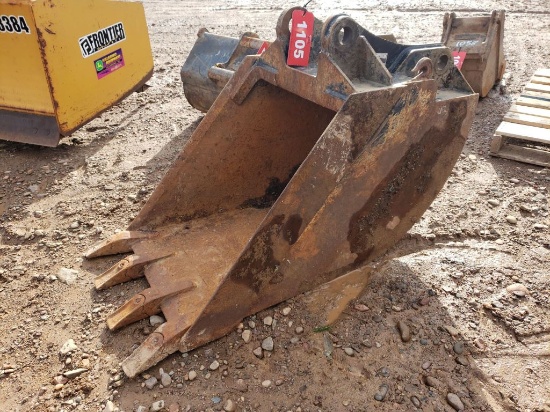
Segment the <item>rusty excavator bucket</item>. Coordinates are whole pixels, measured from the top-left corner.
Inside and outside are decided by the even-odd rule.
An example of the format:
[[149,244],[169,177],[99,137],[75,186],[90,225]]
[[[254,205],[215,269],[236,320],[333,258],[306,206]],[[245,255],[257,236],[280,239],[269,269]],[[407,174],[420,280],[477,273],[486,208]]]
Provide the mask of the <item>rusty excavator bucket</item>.
[[108,317],[107,324],[112,331],[161,311],[166,319],[123,363],[124,372],[131,378],[177,350],[186,352],[228,334],[247,316],[330,281],[379,258],[402,237],[423,214],[443,186],[461,152],[471,125],[477,98],[454,65],[449,48],[442,46],[404,46],[376,37],[345,15],[337,15],[322,23],[316,19],[308,67],[296,68],[286,65],[293,8],[281,14],[276,27],[277,38],[263,54],[245,57],[174,163],[129,228],[92,248],[85,255],[90,258],[121,253],[134,252],[94,280],[98,290],[145,275],[150,287],[133,297]]
[[489,15],[470,17],[457,17],[455,13],[446,13],[444,18],[442,38],[441,42],[455,52],[456,58],[461,59],[461,72],[469,83],[474,91],[484,98],[498,80],[502,78],[506,66],[503,47],[505,14],[504,10],[494,11]]

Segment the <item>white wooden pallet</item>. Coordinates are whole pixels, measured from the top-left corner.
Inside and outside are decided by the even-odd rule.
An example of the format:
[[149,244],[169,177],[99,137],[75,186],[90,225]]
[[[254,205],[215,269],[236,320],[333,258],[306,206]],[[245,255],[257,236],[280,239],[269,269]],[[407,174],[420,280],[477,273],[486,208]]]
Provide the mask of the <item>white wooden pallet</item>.
[[550,167],[550,69],[540,69],[535,73],[530,82],[525,86],[524,91],[512,106],[497,129],[491,143],[490,151],[491,155],[527,163],[543,166]]

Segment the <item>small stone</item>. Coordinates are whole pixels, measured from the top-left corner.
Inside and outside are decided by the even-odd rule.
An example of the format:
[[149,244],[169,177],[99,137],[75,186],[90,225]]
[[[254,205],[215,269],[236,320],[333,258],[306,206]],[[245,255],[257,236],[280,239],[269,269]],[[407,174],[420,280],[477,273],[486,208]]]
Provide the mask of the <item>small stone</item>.
[[464,351],[464,342],[462,341],[458,341],[454,343],[453,348],[454,352],[458,355],[461,355]]
[[452,326],[448,325],[446,325],[445,328],[450,335],[454,337],[457,336],[458,336],[459,332],[457,329]]
[[57,275],[57,279],[66,284],[71,284],[75,283],[76,280],[78,275],[78,271],[73,269],[63,268],[61,268],[58,273]]
[[170,375],[166,373],[162,373],[161,376],[161,383],[164,387],[168,387],[172,383],[172,379]]
[[411,396],[410,400],[411,400],[412,403],[416,408],[420,408],[421,407],[421,403],[419,399],[415,396]]
[[437,379],[431,376],[425,376],[424,379],[425,384],[431,387],[436,387],[441,386],[441,382]]
[[218,404],[220,403],[222,399],[220,397],[216,396],[215,396],[211,398],[211,400],[214,404]]
[[456,411],[460,411],[464,410],[464,405],[460,399],[456,394],[452,393],[448,393],[447,396],[447,401],[451,407],[453,407]]
[[150,325],[154,327],[158,326],[166,322],[166,321],[162,316],[156,315],[152,315],[151,317],[150,315],[149,321]]
[[262,349],[266,350],[267,351],[273,351],[274,347],[274,342],[272,337],[268,337],[263,340],[261,345]]
[[500,203],[500,201],[496,199],[489,199],[488,202],[488,204],[494,207],[498,206]]
[[374,399],[381,402],[384,400],[387,394],[389,389],[388,385],[384,384],[380,386],[378,392],[375,394]]
[[60,375],[53,377],[53,384],[56,385],[61,384],[63,385],[67,383],[68,381],[68,380],[65,376],[61,375]]
[[74,351],[78,349],[73,339],[70,339],[64,343],[60,350],[60,354],[63,355],[65,355]]
[[136,412],[148,412],[149,408],[148,408],[145,406],[139,405],[136,410]]
[[423,363],[421,367],[422,367],[423,370],[425,370],[429,369],[432,364],[430,361],[427,361]]
[[77,229],[80,225],[78,221],[75,221],[71,223],[70,228],[73,229]]
[[269,326],[271,326],[273,323],[273,318],[270,316],[268,316],[263,319],[263,321],[264,325]]
[[291,310],[291,308],[289,307],[285,307],[284,309],[283,307],[282,313],[284,316],[288,316],[290,314]]
[[220,364],[216,359],[215,361],[214,361],[209,365],[209,369],[213,371],[217,370],[219,368]]
[[252,335],[251,330],[247,329],[243,331],[241,336],[243,340],[245,343],[249,343]]
[[227,412],[233,412],[236,410],[236,406],[234,402],[230,399],[228,399],[225,403],[223,407],[223,410]]
[[79,376],[83,373],[87,371],[87,369],[83,368],[79,368],[74,370],[68,371],[63,373],[64,376],[69,379],[73,379]]
[[104,410],[103,408],[103,412],[114,412],[115,408],[115,407],[112,401],[107,401]]
[[295,332],[298,334],[302,334],[304,332],[304,328],[300,326],[298,326],[297,328],[296,326]]
[[472,154],[470,154],[469,156],[468,154],[468,159],[473,162],[477,161],[477,159],[476,155]]
[[397,326],[399,330],[402,342],[409,342],[411,339],[411,334],[410,329],[407,324],[403,321],[399,321]]
[[356,304],[354,307],[354,309],[360,312],[364,312],[369,310],[369,307],[363,304]]
[[244,380],[242,379],[238,379],[235,384],[235,389],[241,392],[245,392],[248,390],[248,386]]
[[533,225],[533,228],[537,230],[547,230],[549,227],[547,225],[539,223],[537,223]]
[[346,355],[350,356],[354,356],[354,351],[351,347],[347,347],[343,349],[345,350],[343,351],[347,354]]
[[253,353],[257,358],[262,359],[263,357],[263,351],[261,347],[258,347],[253,350]]
[[520,180],[516,178],[513,178],[509,179],[510,182],[514,184],[518,184],[520,181]]
[[262,386],[265,388],[269,388],[270,387],[272,383],[271,380],[265,380],[262,382]]
[[162,410],[165,406],[165,402],[164,400],[160,400],[153,403],[150,408],[150,412],[158,412]]
[[147,389],[152,390],[157,383],[158,382],[157,378],[153,376],[144,381],[145,387],[147,387]]
[[168,412],[179,412],[180,408],[179,404],[177,403],[173,403],[168,406]]
[[196,371],[192,370],[188,373],[188,377],[190,381],[192,381],[196,379],[197,375]]
[[507,216],[506,217],[506,221],[511,224],[516,225],[518,221],[518,220],[515,216],[509,215]]
[[461,365],[464,366],[468,366],[469,364],[469,363],[466,357],[462,356],[458,356],[456,359],[456,362]]
[[527,287],[520,283],[515,283],[506,287],[506,290],[514,295],[519,297],[523,297],[527,295],[528,291]]

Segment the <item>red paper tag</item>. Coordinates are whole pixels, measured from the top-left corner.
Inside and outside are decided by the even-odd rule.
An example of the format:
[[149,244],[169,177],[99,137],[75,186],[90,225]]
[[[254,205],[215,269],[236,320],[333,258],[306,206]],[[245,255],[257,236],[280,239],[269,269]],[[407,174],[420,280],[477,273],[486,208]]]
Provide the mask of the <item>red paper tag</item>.
[[314,15],[310,12],[305,12],[302,10],[295,10],[292,14],[292,26],[288,53],[287,64],[290,66],[299,66],[303,67],[308,65],[312,38],[314,25]]
[[265,40],[259,49],[258,48],[257,54],[259,55],[263,54],[264,51],[269,47],[270,43],[266,41]]
[[454,64],[460,71],[466,56],[466,52],[454,51],[452,53]]

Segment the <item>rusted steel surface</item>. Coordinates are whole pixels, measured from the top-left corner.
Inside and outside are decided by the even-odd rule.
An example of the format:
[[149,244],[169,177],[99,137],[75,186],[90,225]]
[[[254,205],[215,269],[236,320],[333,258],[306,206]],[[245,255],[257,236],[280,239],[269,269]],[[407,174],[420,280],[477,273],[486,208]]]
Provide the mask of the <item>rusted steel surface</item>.
[[[176,350],[187,351],[229,333],[244,317],[353,271],[381,257],[421,217],[444,184],[460,154],[472,122],[477,98],[454,66],[449,49],[441,46],[404,46],[393,43],[384,51],[388,41],[374,37],[347,16],[338,15],[322,23],[316,20],[315,35],[309,66],[301,69],[286,66],[291,10],[282,13],[277,25],[277,39],[264,54],[245,57],[173,165],[126,232],[120,233],[86,253],[90,257],[131,251],[135,253],[99,277],[96,284],[100,289],[144,274],[151,287],[131,299],[108,319],[109,327],[116,328],[159,311],[168,319],[122,364],[127,376],[134,376]],[[379,58],[379,54],[386,53],[385,64]]]
[[466,56],[461,69],[464,76],[474,91],[484,98],[497,81],[501,79],[504,73],[506,64],[504,56],[503,40],[504,36],[505,10],[494,10],[490,15],[471,17],[457,17],[455,13],[446,13],[444,18],[442,42],[452,50],[465,52]]

